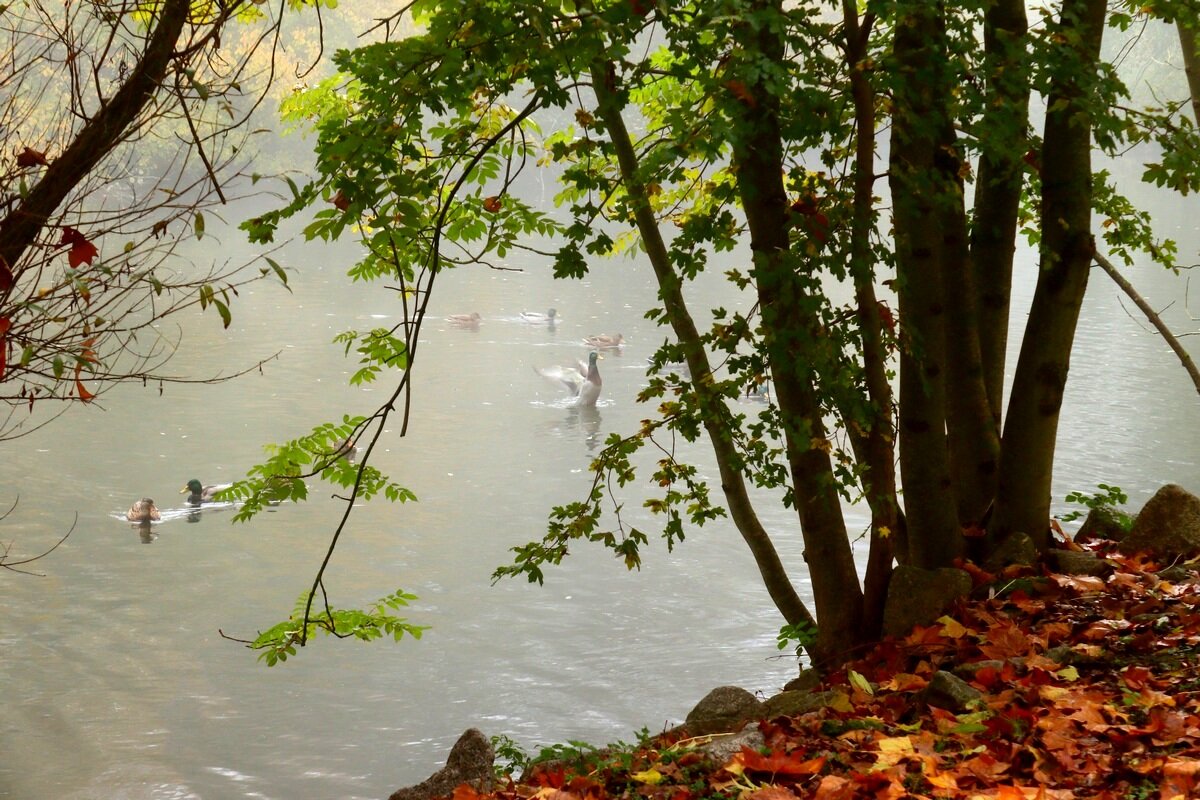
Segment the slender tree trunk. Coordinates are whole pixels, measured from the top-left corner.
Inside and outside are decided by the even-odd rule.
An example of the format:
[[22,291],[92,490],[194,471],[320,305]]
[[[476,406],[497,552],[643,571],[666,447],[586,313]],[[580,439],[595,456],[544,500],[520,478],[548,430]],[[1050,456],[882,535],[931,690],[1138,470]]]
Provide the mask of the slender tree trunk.
[[83,126],[59,157],[53,160],[41,178],[19,205],[0,222],[0,273],[15,269],[24,252],[36,239],[47,221],[67,196],[100,161],[110,153],[162,84],[189,13],[190,0],[165,0],[158,10],[158,18],[142,55],[119,90]]
[[634,207],[637,226],[656,277],[666,313],[685,355],[703,411],[704,424],[716,457],[723,491],[733,521],[753,555],[769,595],[788,623],[815,626],[816,620],[794,589],[770,536],[755,513],[744,478],[735,465],[741,461],[732,444],[733,439],[724,421],[728,413],[724,399],[710,389],[704,377],[711,374],[711,368],[698,331],[687,307],[682,290],[682,280],[673,268],[657,221],[650,204],[647,188],[640,180],[636,153],[622,116],[614,66],[610,63],[597,63],[591,69],[599,116],[613,144],[621,172],[623,185]]
[[855,1],[843,0],[846,64],[854,107],[855,131],[854,190],[850,272],[854,281],[857,317],[862,339],[862,352],[870,419],[858,456],[864,467],[864,491],[872,516],[871,542],[864,584],[864,628],[867,636],[874,638],[881,632],[883,610],[894,558],[893,543],[901,534],[902,526],[897,499],[894,454],[893,396],[887,373],[887,353],[883,342],[881,312],[876,295],[870,237],[875,228],[874,198],[876,134],[875,91],[866,72],[866,47],[872,20],[859,21]]
[[1200,55],[1197,50],[1196,29],[1200,22],[1194,10],[1190,17],[1186,17],[1182,12],[1176,17],[1176,25],[1181,46],[1186,78],[1189,90],[1195,122],[1200,126]]
[[954,479],[957,514],[960,527],[979,525],[994,498],[999,456],[999,430],[989,405],[980,342],[980,324],[975,277],[970,267],[967,225],[960,156],[950,120],[945,120],[940,130],[937,164],[941,173],[938,179],[942,200],[939,204],[938,224],[942,232],[942,257],[943,295],[946,311],[946,341],[947,385],[954,388],[946,393],[946,417],[951,469]]
[[996,511],[989,530],[1001,538],[1012,531],[1027,533],[1042,550],[1048,546],[1051,481],[1058,420],[1069,367],[1069,357],[1095,247],[1091,231],[1091,123],[1083,95],[1099,55],[1106,10],[1105,0],[1065,0],[1061,12],[1062,47],[1070,49],[1052,79],[1043,145],[1040,272],[1015,374],[1004,430]]
[[904,487],[910,563],[922,567],[945,566],[963,550],[947,446],[945,398],[946,362],[945,347],[944,240],[933,221],[943,216],[939,204],[953,201],[947,197],[936,161],[944,124],[943,97],[931,77],[945,58],[941,3],[910,3],[906,14],[897,21],[894,43],[894,65],[902,80],[895,93],[890,157],[890,185],[892,191],[901,330],[899,443],[901,479]]
[[797,277],[800,267],[789,245],[790,205],[783,181],[783,144],[779,117],[780,99],[761,64],[783,64],[784,48],[780,33],[786,18],[780,0],[764,0],[752,4],[756,25],[741,24],[734,29],[737,54],[726,67],[744,81],[754,104],[740,97],[725,100],[734,127],[732,149],[739,190],[750,233],[750,245],[768,356],[784,429],[785,447],[819,622],[816,656],[820,666],[830,666],[845,660],[864,637],[862,622],[862,593],[846,531],[816,389],[817,373],[806,354],[816,353],[821,337],[818,317],[809,310],[818,306]]
[[1027,71],[1022,61],[1028,28],[1024,0],[994,0],[985,14],[984,40],[989,100],[978,140],[981,152],[976,183],[970,259],[979,316],[980,350],[989,405],[996,429],[1000,429],[1008,336],[1010,295],[1019,205],[1022,187],[1023,158],[1029,146],[1026,132],[1030,89]]

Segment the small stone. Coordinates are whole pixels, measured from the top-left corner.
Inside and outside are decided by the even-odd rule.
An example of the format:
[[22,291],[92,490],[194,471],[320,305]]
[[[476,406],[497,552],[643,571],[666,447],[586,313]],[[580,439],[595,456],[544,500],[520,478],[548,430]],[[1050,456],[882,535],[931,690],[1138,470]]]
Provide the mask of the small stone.
[[906,635],[917,625],[927,624],[939,617],[954,600],[969,593],[972,586],[970,575],[962,570],[951,568],[928,570],[908,565],[901,565],[894,570],[885,603],[883,626],[886,634],[898,637]]
[[736,730],[747,721],[760,718],[762,703],[753,694],[739,687],[731,686],[722,686],[714,689],[699,702],[686,717],[685,724],[690,734],[699,735]]
[[1123,524],[1125,517],[1121,512],[1109,506],[1099,506],[1090,510],[1084,522],[1073,538],[1078,543],[1096,540],[1102,540],[1121,541],[1128,533]]
[[784,691],[810,691],[815,689],[820,685],[822,678],[821,674],[815,669],[806,669],[801,671],[799,675],[783,686]]
[[1022,532],[1016,532],[1007,536],[988,556],[983,567],[990,572],[997,573],[1011,565],[1029,566],[1037,563],[1039,553],[1036,545],[1028,535]]
[[798,690],[782,692],[766,700],[763,704],[761,716],[765,719],[772,719],[778,717],[792,717],[816,711],[832,704],[835,700],[837,693],[833,691],[823,691],[819,692]]
[[1094,553],[1065,550],[1050,550],[1046,555],[1057,572],[1068,575],[1078,575],[1103,577],[1111,573],[1113,568],[1109,564]]
[[765,745],[765,739],[759,729],[757,722],[747,723],[738,733],[728,736],[721,736],[698,748],[700,752],[707,756],[712,762],[718,765],[726,765],[744,746],[756,750]]
[[961,713],[971,710],[980,704],[983,694],[960,678],[947,671],[939,670],[932,675],[929,685],[923,690],[923,696],[928,704],[957,713]]

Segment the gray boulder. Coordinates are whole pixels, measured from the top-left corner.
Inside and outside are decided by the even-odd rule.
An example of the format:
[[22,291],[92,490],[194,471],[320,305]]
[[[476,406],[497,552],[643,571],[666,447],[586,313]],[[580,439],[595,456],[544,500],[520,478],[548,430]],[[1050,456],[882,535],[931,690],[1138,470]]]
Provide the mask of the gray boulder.
[[748,721],[760,719],[762,703],[751,693],[739,687],[733,686],[722,686],[714,689],[699,702],[686,717],[685,724],[688,731],[693,735],[701,735],[738,730]]
[[1159,489],[1139,513],[1128,536],[1121,542],[1120,547],[1123,552],[1149,551],[1159,557],[1170,558],[1189,555],[1200,552],[1200,498],[1175,484],[1169,484]]
[[419,784],[397,790],[390,795],[389,800],[431,800],[450,796],[459,785],[466,783],[482,793],[491,791],[494,779],[494,751],[490,740],[476,728],[470,728],[463,733],[451,750],[444,767]]
[[942,614],[954,600],[969,593],[972,587],[971,577],[965,571],[953,568],[929,570],[902,564],[893,572],[885,602],[883,626],[886,634],[898,637],[906,635],[917,625],[930,623]]

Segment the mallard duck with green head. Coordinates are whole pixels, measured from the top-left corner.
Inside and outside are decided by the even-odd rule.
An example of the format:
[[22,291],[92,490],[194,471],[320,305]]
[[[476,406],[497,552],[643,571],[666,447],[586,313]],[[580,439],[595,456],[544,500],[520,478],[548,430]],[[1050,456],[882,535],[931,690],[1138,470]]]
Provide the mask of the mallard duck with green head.
[[230,487],[233,484],[203,485],[198,479],[194,479],[189,480],[186,486],[180,490],[181,494],[188,493],[187,502],[191,504],[196,505],[206,502],[213,502],[215,499],[215,494]]

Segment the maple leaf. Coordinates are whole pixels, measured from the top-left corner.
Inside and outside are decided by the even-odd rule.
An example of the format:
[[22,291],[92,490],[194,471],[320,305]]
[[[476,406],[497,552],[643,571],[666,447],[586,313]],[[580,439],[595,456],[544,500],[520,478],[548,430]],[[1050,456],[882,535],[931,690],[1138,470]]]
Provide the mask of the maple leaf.
[[49,164],[43,152],[37,151],[27,146],[17,155],[16,163],[19,168],[26,168],[36,166],[48,166]]
[[798,800],[797,795],[788,788],[772,785],[768,785],[745,796],[745,800]]
[[735,98],[750,108],[756,108],[758,104],[757,100],[742,80],[732,79],[725,82],[724,86],[733,94]]
[[1003,660],[1011,657],[1024,656],[1030,653],[1032,644],[1028,635],[1011,623],[1006,623],[987,632],[987,641],[979,643],[979,651],[991,659]]
[[734,756],[733,763],[742,765],[745,769],[758,772],[766,772],[776,775],[811,775],[820,772],[826,761],[824,755],[811,759],[804,759],[804,754],[799,751],[787,752],[773,752],[769,755],[765,756],[744,745],[742,751]]
[[853,782],[846,778],[835,775],[826,775],[821,780],[814,795],[814,800],[852,800],[856,788]]
[[84,263],[90,263],[98,254],[97,248],[81,233],[72,227],[66,226],[63,230],[60,244],[71,246],[68,255],[68,262],[71,268],[77,268]]
[[465,782],[458,785],[452,793],[451,800],[478,800],[481,796],[479,792],[468,783]]

